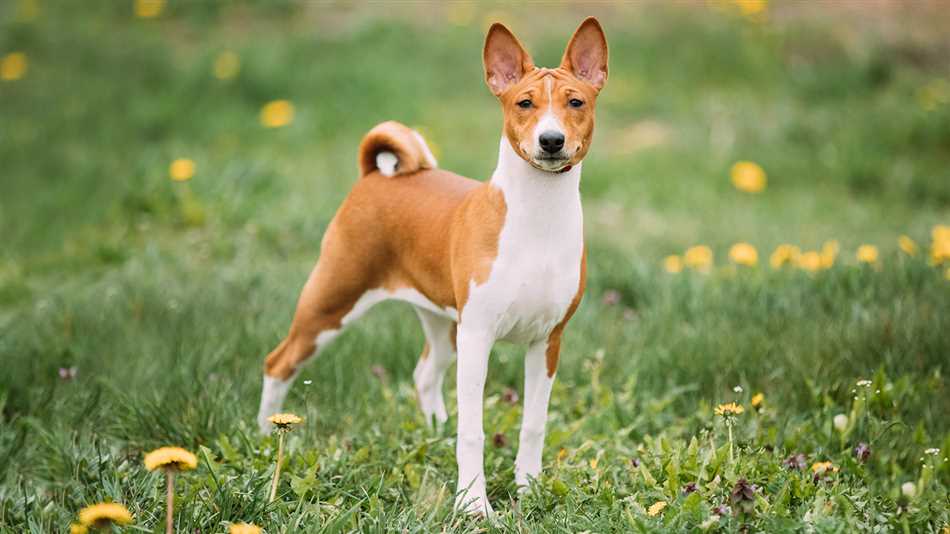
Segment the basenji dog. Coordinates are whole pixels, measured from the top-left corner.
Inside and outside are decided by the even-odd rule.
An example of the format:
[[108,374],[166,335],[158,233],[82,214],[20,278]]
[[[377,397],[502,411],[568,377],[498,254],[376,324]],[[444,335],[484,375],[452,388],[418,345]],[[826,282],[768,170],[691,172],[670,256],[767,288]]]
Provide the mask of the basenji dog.
[[606,81],[608,53],[604,32],[596,19],[588,18],[574,31],[558,68],[538,68],[512,31],[500,23],[491,25],[482,52],[487,84],[501,104],[504,120],[497,166],[488,182],[475,181],[440,169],[421,135],[397,122],[385,122],[373,128],[362,141],[358,152],[359,178],[330,223],[322,240],[319,259],[300,295],[288,336],[266,357],[258,422],[262,431],[269,431],[268,416],[279,411],[300,365],[324,351],[341,331],[375,304],[390,298],[411,303],[420,319],[426,342],[413,375],[419,401],[427,422],[445,423],[447,416],[442,390],[444,373],[457,357],[458,431],[456,449],[458,466],[457,507],[472,513],[490,515],[483,464],[483,396],[490,351],[497,339],[526,345],[523,419],[515,468],[516,484],[523,489],[540,473],[548,405],[564,331],[585,290],[586,263],[579,186],[582,164],[592,142],[595,102]]

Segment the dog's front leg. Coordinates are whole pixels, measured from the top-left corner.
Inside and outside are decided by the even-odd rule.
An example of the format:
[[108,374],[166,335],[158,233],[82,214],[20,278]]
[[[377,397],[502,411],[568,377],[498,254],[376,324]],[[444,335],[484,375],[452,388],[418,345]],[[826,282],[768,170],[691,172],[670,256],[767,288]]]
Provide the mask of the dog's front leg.
[[523,418],[520,434],[519,446],[515,464],[515,479],[520,491],[526,490],[532,478],[538,478],[541,472],[542,456],[549,400],[555,374],[548,372],[547,356],[549,340],[531,345],[526,353],[525,366],[524,399]]
[[456,507],[469,513],[490,516],[493,512],[487,498],[484,465],[483,397],[490,351],[495,337],[484,330],[468,328],[460,324],[457,337],[458,357],[457,373],[458,405],[458,432],[456,449],[459,475],[457,488]]

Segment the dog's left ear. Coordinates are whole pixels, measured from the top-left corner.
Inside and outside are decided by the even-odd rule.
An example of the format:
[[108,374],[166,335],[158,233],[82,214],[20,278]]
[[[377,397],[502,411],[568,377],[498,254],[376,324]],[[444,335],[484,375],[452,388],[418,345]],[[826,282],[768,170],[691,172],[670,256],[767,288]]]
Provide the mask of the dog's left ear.
[[600,23],[593,17],[589,17],[582,22],[573,35],[566,49],[560,67],[573,73],[576,77],[589,83],[600,92],[606,81],[608,68],[608,52],[606,38]]

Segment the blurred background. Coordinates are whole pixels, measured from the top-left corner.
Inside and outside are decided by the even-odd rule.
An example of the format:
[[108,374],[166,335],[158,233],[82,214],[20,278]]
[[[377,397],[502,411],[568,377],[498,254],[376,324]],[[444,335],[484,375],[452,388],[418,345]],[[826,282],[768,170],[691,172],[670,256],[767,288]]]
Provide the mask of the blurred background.
[[[869,0],[810,2],[747,0],[522,3],[115,0],[95,2],[8,0],[0,3],[0,312],[0,405],[6,424],[0,434],[0,464],[17,466],[28,480],[67,480],[75,470],[68,461],[45,463],[52,456],[93,458],[80,437],[115,440],[135,448],[165,443],[201,444],[236,428],[250,432],[262,358],[286,331],[298,292],[316,258],[322,232],[356,177],[356,149],[363,134],[381,120],[397,119],[422,131],[443,168],[482,180],[495,166],[502,113],[484,83],[481,59],[484,31],[494,20],[509,24],[541,66],[556,66],[572,32],[585,16],[599,16],[610,44],[610,77],[598,101],[595,140],[581,179],[592,280],[583,305],[570,330],[553,402],[555,417],[591,426],[580,436],[626,428],[632,438],[663,430],[695,432],[693,413],[741,383],[792,409],[822,414],[850,401],[854,380],[872,377],[893,387],[879,406],[882,418],[904,417],[919,433],[893,438],[950,444],[946,416],[950,404],[942,376],[950,349],[950,290],[939,226],[950,221],[950,5],[941,1],[891,2]],[[405,308],[386,304],[341,339],[334,353],[304,373],[314,386],[294,389],[289,402],[327,432],[367,427],[390,390],[378,377],[391,375],[412,415],[410,375],[423,338]],[[591,361],[603,362],[603,383],[624,396],[609,408],[627,416],[581,419],[580,395],[601,395],[591,384]],[[519,388],[521,371],[513,349],[501,347],[489,389]],[[43,422],[42,446],[25,447],[30,420]],[[778,438],[808,443],[815,428],[805,425]],[[566,430],[549,437],[552,448],[573,438]],[[911,454],[895,453],[894,465],[915,465]]]

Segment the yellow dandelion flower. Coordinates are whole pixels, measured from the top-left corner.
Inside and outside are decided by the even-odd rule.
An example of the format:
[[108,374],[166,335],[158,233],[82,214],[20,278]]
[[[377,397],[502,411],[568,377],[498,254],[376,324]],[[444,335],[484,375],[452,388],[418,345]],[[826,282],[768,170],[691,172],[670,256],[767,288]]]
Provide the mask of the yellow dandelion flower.
[[236,524],[232,524],[229,530],[229,534],[261,534],[261,528],[253,524],[245,523],[240,523]]
[[940,264],[944,262],[950,261],[950,226],[942,225],[937,225],[933,227],[931,234],[932,236],[931,255],[931,259],[934,264]]
[[287,100],[277,100],[266,103],[263,107],[260,114],[260,121],[265,127],[272,128],[284,127],[293,121],[294,113],[294,107],[292,103]]
[[568,456],[568,452],[566,448],[561,448],[558,453],[556,458],[559,463],[564,461],[567,457]]
[[800,254],[797,263],[798,267],[809,272],[817,272],[821,267],[821,255],[816,251],[807,251]]
[[153,18],[159,16],[165,8],[165,0],[135,0],[134,9],[135,15],[140,18]]
[[11,52],[0,58],[0,80],[7,81],[14,81],[23,78],[28,68],[28,59],[24,52]]
[[733,416],[742,414],[744,410],[743,406],[739,405],[734,402],[723,404],[718,405],[715,409],[715,415],[726,417],[727,416]]
[[760,393],[755,394],[751,399],[750,403],[752,407],[758,408],[763,403],[764,399],[764,394],[760,392]]
[[597,458],[591,458],[589,461],[590,468],[594,470],[597,468],[599,461]]
[[69,530],[70,534],[87,534],[88,530],[86,526],[76,523],[72,523]]
[[664,501],[657,501],[649,507],[647,512],[649,516],[654,517],[661,513],[663,509],[665,509],[668,503]]
[[471,2],[450,2],[446,7],[446,17],[449,23],[456,26],[465,26],[469,25],[473,18],[475,5]]
[[742,14],[746,16],[751,16],[760,14],[764,12],[767,6],[767,0],[734,0],[735,5],[737,6]]
[[877,246],[864,244],[858,247],[856,254],[857,260],[862,263],[872,264],[877,263],[879,256]]
[[682,258],[678,255],[670,255],[665,257],[663,261],[663,266],[666,271],[670,273],[678,273],[682,271],[683,267],[683,263]]
[[777,247],[770,257],[770,264],[773,268],[777,269],[787,264],[793,265],[797,263],[801,252],[798,247],[788,244],[782,244]]
[[713,253],[709,246],[699,245],[688,248],[684,255],[684,264],[689,267],[701,271],[708,271],[713,263]]
[[915,256],[918,252],[919,248],[917,244],[913,239],[906,235],[900,235],[898,239],[899,248],[906,254],[910,256]]
[[185,181],[189,180],[194,176],[196,167],[193,160],[185,158],[180,158],[174,160],[169,167],[169,175],[172,180],[177,181]]
[[79,513],[79,520],[82,525],[89,527],[103,528],[112,523],[123,525],[132,524],[132,516],[124,505],[117,503],[100,503],[83,508]]
[[767,180],[766,175],[762,167],[755,163],[750,161],[739,161],[732,166],[730,171],[731,181],[736,188],[742,191],[750,193],[759,193],[765,189]]
[[20,22],[29,22],[35,20],[40,14],[40,8],[36,0],[18,0],[16,11],[16,20]]
[[291,413],[278,413],[268,417],[268,421],[281,429],[286,429],[293,425],[299,424],[304,420],[300,417]]
[[840,249],[839,244],[837,240],[829,240],[824,243],[819,253],[820,262],[820,267],[823,269],[827,269],[833,266],[835,260]]
[[825,461],[823,462],[816,462],[810,467],[814,474],[823,474],[827,472],[837,472],[839,468],[835,466],[829,461]]
[[191,470],[197,468],[197,459],[195,455],[184,449],[177,447],[163,447],[154,450],[145,455],[144,463],[147,470],[152,471],[158,468],[173,468],[180,471]]
[[214,63],[213,72],[215,77],[220,80],[230,80],[237,76],[240,70],[240,58],[234,51],[225,51],[217,55]]
[[756,265],[758,261],[758,255],[755,247],[750,244],[744,242],[740,242],[733,245],[730,249],[729,256],[732,261],[737,264],[752,267]]

